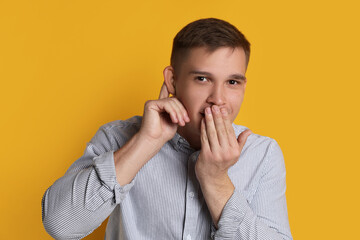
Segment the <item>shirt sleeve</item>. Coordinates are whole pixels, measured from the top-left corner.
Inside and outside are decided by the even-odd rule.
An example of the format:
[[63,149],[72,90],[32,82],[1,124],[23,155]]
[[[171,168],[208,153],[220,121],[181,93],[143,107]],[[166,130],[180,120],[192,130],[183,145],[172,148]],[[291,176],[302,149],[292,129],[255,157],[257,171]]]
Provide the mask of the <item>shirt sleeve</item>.
[[265,240],[265,239],[280,240],[288,240],[292,239],[288,219],[286,199],[285,195],[286,183],[286,174],[284,160],[282,152],[276,141],[272,139],[270,145],[270,149],[266,164],[265,169],[255,194],[250,204],[243,193],[240,189],[236,189],[224,207],[223,211],[218,223],[218,230],[213,224],[211,228],[211,234],[212,238],[217,240],[228,239]]
[[112,143],[113,137],[106,128],[102,126],[87,145],[83,155],[71,165],[63,177],[59,178],[54,184],[47,189],[42,198],[42,220],[46,231],[55,239],[80,239],[88,235],[99,226],[111,213],[116,206],[124,199],[131,188],[134,184],[136,177],[127,185],[121,186],[117,183],[113,153],[115,150]]

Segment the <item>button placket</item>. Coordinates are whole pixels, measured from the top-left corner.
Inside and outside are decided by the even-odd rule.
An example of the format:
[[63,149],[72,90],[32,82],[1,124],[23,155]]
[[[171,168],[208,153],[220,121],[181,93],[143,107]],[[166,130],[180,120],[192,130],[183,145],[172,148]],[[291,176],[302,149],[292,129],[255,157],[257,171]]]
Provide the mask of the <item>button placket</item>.
[[196,154],[192,154],[188,161],[187,183],[186,192],[186,207],[183,240],[187,240],[196,239],[196,227],[199,214],[201,210],[202,204],[197,197],[198,195],[199,187],[200,187],[196,177],[195,170],[195,162],[197,156]]
[[188,194],[191,200],[192,199],[194,198],[194,192],[189,192],[189,194]]

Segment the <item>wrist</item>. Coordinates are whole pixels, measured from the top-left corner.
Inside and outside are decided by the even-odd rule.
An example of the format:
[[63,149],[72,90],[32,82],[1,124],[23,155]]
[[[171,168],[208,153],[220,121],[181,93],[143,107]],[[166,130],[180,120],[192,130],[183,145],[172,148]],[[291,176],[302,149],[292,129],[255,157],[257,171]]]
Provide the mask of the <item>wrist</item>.
[[199,178],[198,179],[202,190],[214,193],[221,193],[226,192],[233,191],[235,188],[230,178],[227,174],[223,175],[222,175],[215,178],[215,177],[204,176]]
[[227,178],[221,179],[209,179],[205,178],[200,181],[200,186],[207,205],[209,209],[215,227],[216,229],[219,220],[221,216],[222,211],[225,205],[231,197],[234,192],[235,188],[231,181],[227,175]]
[[151,152],[153,151],[158,152],[161,148],[166,142],[167,141],[160,139],[162,138],[154,138],[142,133],[140,131],[134,135],[134,140],[138,146],[144,147],[146,149],[143,149]]
[[212,185],[219,186],[225,185],[229,183],[230,179],[228,175],[228,169],[222,170],[221,171],[215,166],[216,167],[211,167],[210,163],[206,163],[199,158],[195,166],[195,170],[196,176],[199,182],[202,183],[207,183]]
[[198,173],[196,174],[197,178],[200,183],[200,184],[205,183],[216,186],[220,186],[224,185],[227,181],[228,176],[226,175],[220,175],[222,176],[217,175],[215,176],[211,174],[209,174],[202,172],[203,173]]

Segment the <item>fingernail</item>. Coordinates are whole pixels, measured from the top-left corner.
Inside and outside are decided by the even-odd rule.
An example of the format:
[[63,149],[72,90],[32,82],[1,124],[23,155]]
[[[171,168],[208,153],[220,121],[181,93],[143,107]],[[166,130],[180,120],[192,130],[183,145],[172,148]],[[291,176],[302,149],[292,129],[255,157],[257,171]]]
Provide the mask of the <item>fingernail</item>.
[[215,105],[213,105],[213,109],[215,113],[219,113],[219,107]]
[[221,112],[224,116],[225,114],[226,116],[227,112],[226,108],[221,108]]
[[207,114],[211,114],[211,110],[210,107],[207,107],[205,110],[205,111]]

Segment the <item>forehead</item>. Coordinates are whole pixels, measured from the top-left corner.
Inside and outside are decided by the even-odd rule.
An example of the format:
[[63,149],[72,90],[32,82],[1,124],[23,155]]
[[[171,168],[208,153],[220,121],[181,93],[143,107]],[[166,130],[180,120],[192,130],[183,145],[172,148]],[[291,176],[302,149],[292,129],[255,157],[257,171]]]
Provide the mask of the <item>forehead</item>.
[[246,67],[246,58],[244,50],[241,48],[222,47],[210,52],[206,47],[199,47],[197,48],[190,49],[187,55],[182,64],[181,75],[193,71],[204,71],[213,73],[214,75],[219,74],[230,74],[237,73],[245,75]]

